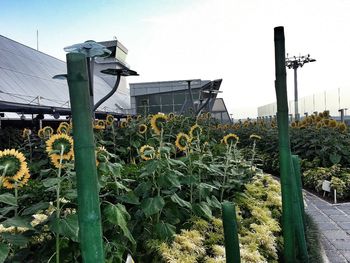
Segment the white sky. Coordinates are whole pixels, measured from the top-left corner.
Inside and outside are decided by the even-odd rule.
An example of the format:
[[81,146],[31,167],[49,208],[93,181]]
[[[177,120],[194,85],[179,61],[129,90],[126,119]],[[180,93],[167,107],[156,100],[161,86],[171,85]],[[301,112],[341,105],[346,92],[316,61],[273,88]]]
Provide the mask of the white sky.
[[[104,19],[80,21],[77,28],[72,27],[51,36],[41,32],[40,37],[42,51],[64,59],[62,47],[89,39],[99,41],[111,39],[115,35],[129,50],[127,61],[133,69],[139,72],[141,76],[128,78],[128,82],[136,82],[189,79],[189,78],[214,79],[223,78],[221,89],[227,108],[234,118],[256,117],[258,107],[275,101],[274,80],[274,53],[273,30],[276,26],[285,26],[286,50],[290,55],[303,55],[310,54],[317,62],[309,64],[298,70],[299,97],[326,90],[342,87],[350,87],[350,69],[348,65],[350,60],[350,0],[197,0],[180,2],[159,0],[159,9],[166,1],[167,7],[164,12],[148,12],[144,10],[133,10],[134,4],[127,5],[127,1],[110,0],[103,3],[112,3],[118,6],[118,2],[123,2],[124,18],[137,11],[137,18],[133,17],[133,23],[120,21],[116,15],[114,22],[109,18],[108,22]],[[293,99],[293,70],[288,70],[288,81],[289,99]],[[177,3],[176,8],[169,8],[169,3]],[[94,11],[87,15],[94,16]]]

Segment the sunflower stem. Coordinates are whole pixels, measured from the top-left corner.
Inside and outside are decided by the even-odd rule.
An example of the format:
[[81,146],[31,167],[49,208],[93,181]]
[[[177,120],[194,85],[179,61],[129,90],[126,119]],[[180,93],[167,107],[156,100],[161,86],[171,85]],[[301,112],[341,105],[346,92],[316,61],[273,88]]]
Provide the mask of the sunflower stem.
[[30,162],[32,162],[32,149],[30,137],[30,135],[28,132],[27,137],[29,146],[30,154]]
[[224,169],[224,173],[223,184],[221,189],[220,198],[220,202],[223,202],[224,191],[227,179],[227,171],[229,166],[229,162],[231,158],[231,154],[232,142],[227,148],[226,156],[226,160]]
[[9,164],[6,164],[3,171],[2,175],[0,179],[0,186],[2,186],[4,177],[6,176],[6,174]]
[[15,197],[15,217],[19,216],[18,215],[18,184],[16,180],[14,185]]
[[254,140],[252,150],[252,157],[250,162],[250,166],[251,176],[253,175],[253,165],[256,152],[255,150],[256,148],[256,140]]
[[[60,211],[60,181],[58,180],[56,188],[56,218],[58,227],[56,235],[56,263],[59,263],[60,261],[60,255],[59,250],[60,252],[59,233],[59,229]],[[57,175],[58,179],[60,179],[61,176],[62,167],[62,163],[64,150],[64,146],[62,143],[61,145],[60,160],[59,164],[58,171]]]

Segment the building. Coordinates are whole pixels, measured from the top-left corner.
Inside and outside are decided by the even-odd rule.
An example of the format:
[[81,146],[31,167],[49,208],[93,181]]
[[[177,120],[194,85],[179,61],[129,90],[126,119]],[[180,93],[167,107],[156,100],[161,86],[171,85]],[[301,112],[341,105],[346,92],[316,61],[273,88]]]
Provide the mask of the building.
[[[31,48],[15,41],[0,35],[0,115],[2,120],[7,119],[26,119],[34,118],[39,114],[46,119],[60,118],[63,115],[70,115],[69,92],[66,80],[52,79],[56,75],[66,73],[66,63],[49,55]],[[125,61],[128,50],[117,40],[102,42],[113,52],[108,58],[96,58],[94,69],[94,96],[95,103],[105,96],[113,87],[115,80],[114,76],[102,74],[100,71],[107,68],[118,68],[125,67]],[[109,112],[121,114],[126,114],[130,106],[130,96],[128,87],[124,77],[122,77],[119,87],[116,93],[99,107],[97,111],[100,116]]]
[[230,118],[223,100],[224,99],[216,97],[221,85],[222,80],[220,79],[212,81],[197,79],[193,79],[189,80],[166,81],[158,82],[130,83],[130,91],[131,107],[132,113],[145,115],[150,114],[155,114],[159,112],[165,113],[188,114],[194,112],[210,112],[222,122],[230,122]]

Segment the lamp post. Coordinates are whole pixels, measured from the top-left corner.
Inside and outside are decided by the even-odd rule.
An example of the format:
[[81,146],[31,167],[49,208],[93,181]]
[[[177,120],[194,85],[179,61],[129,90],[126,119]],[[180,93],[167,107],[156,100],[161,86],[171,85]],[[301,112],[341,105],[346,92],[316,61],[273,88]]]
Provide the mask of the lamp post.
[[305,63],[314,62],[317,60],[310,58],[310,57],[309,53],[307,56],[301,56],[295,57],[297,56],[290,57],[289,58],[287,53],[286,63],[286,67],[294,70],[294,95],[295,115],[295,120],[299,120],[300,119],[298,105],[298,96],[297,77],[297,70],[298,68],[303,66]]

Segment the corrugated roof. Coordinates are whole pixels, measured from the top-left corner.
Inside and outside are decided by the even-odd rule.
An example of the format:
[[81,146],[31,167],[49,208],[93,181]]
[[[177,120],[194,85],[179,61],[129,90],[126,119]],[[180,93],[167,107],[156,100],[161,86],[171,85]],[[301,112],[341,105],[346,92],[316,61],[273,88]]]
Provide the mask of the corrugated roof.
[[[53,76],[66,73],[66,63],[58,59],[17,42],[0,35],[0,101],[11,102],[34,105],[40,105],[56,107],[68,107],[69,95],[67,82],[64,80],[58,80],[52,79]],[[123,112],[121,109],[130,109],[130,100],[128,92],[124,87],[121,87],[120,92],[115,93],[112,97],[100,106],[98,110],[103,111]],[[98,101],[110,91],[112,87],[104,80],[95,74],[94,83],[95,102]]]

